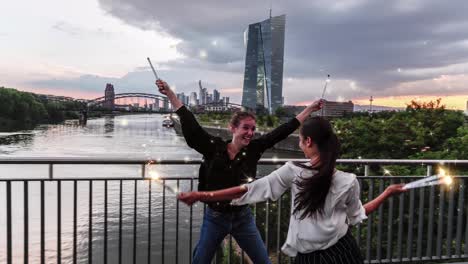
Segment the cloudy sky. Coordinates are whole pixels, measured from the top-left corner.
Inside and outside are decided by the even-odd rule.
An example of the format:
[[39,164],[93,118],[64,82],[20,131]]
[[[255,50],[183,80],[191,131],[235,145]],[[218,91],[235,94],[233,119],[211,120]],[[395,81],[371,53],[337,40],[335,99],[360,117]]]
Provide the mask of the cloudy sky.
[[412,99],[428,100],[440,97],[449,108],[464,109],[468,96],[468,1],[460,0],[345,0],[341,1],[309,0],[286,1],[274,0],[249,1],[127,0],[92,0],[70,1],[48,0],[38,1],[12,0],[3,2],[0,20],[0,85],[40,93],[50,93],[85,98],[102,96],[106,83],[113,82],[116,92],[155,92],[154,78],[147,65],[146,57],[150,57],[157,68],[159,75],[173,85],[177,91],[187,93],[196,89],[198,80],[202,80],[208,90],[216,89],[236,103],[241,101],[245,52],[243,32],[249,24],[268,18],[270,5],[274,15],[286,14],[286,31],[283,93],[287,104],[304,104],[320,97],[326,74],[331,74],[332,81],[327,89],[326,98],[330,100],[351,100],[360,104],[368,104],[368,98],[372,95],[377,105],[403,106]]

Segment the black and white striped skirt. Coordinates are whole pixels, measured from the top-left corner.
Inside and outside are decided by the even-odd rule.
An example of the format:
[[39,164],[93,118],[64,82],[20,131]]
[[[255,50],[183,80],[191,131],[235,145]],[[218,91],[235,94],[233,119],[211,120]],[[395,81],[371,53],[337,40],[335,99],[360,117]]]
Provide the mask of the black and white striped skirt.
[[360,250],[349,229],[347,234],[340,239],[338,241],[336,244],[324,250],[320,250],[309,253],[304,254],[298,253],[295,259],[295,264],[314,264],[318,263],[323,264],[360,264],[364,263]]

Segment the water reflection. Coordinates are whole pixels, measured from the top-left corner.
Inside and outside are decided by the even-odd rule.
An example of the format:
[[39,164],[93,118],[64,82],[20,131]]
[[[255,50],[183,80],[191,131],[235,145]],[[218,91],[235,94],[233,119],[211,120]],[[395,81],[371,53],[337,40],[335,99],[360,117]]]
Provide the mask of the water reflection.
[[104,119],[104,133],[108,135],[105,135],[108,137],[112,137],[111,133],[114,132],[114,116],[105,116]]
[[0,155],[3,154],[9,154],[15,152],[15,150],[20,149],[27,149],[28,147],[31,143],[33,141],[34,135],[33,133],[25,133],[19,132],[21,133],[0,133]]

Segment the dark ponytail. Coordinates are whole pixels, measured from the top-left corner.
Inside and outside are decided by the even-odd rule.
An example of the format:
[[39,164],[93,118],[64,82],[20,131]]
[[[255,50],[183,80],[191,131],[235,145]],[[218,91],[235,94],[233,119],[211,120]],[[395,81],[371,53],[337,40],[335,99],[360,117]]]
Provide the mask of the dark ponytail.
[[299,190],[295,197],[293,214],[298,214],[301,210],[300,220],[309,217],[315,217],[319,214],[323,214],[324,206],[329,189],[330,189],[335,168],[336,160],[338,158],[340,146],[338,139],[328,121],[320,117],[313,117],[306,120],[300,129],[300,133],[305,140],[308,136],[317,145],[320,157],[320,164],[318,168],[307,167],[304,164],[294,163],[299,166],[308,169],[318,169],[317,173],[311,177],[306,178],[302,178],[296,182]]

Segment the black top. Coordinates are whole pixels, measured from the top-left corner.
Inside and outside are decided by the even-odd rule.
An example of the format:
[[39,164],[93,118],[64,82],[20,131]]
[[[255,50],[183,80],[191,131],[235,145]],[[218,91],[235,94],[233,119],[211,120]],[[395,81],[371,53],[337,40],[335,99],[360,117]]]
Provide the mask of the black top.
[[199,125],[194,116],[185,106],[181,106],[176,112],[180,118],[181,126],[184,137],[188,145],[203,155],[203,160],[199,170],[199,178],[198,191],[209,191],[223,189],[241,185],[248,182],[248,177],[255,178],[256,175],[257,163],[265,150],[272,147],[278,142],[286,138],[300,126],[300,122],[295,118],[286,123],[281,125],[270,132],[252,140],[249,145],[241,149],[233,160],[230,159],[227,150],[227,145],[231,140],[225,141],[219,137],[216,137],[209,134]]

